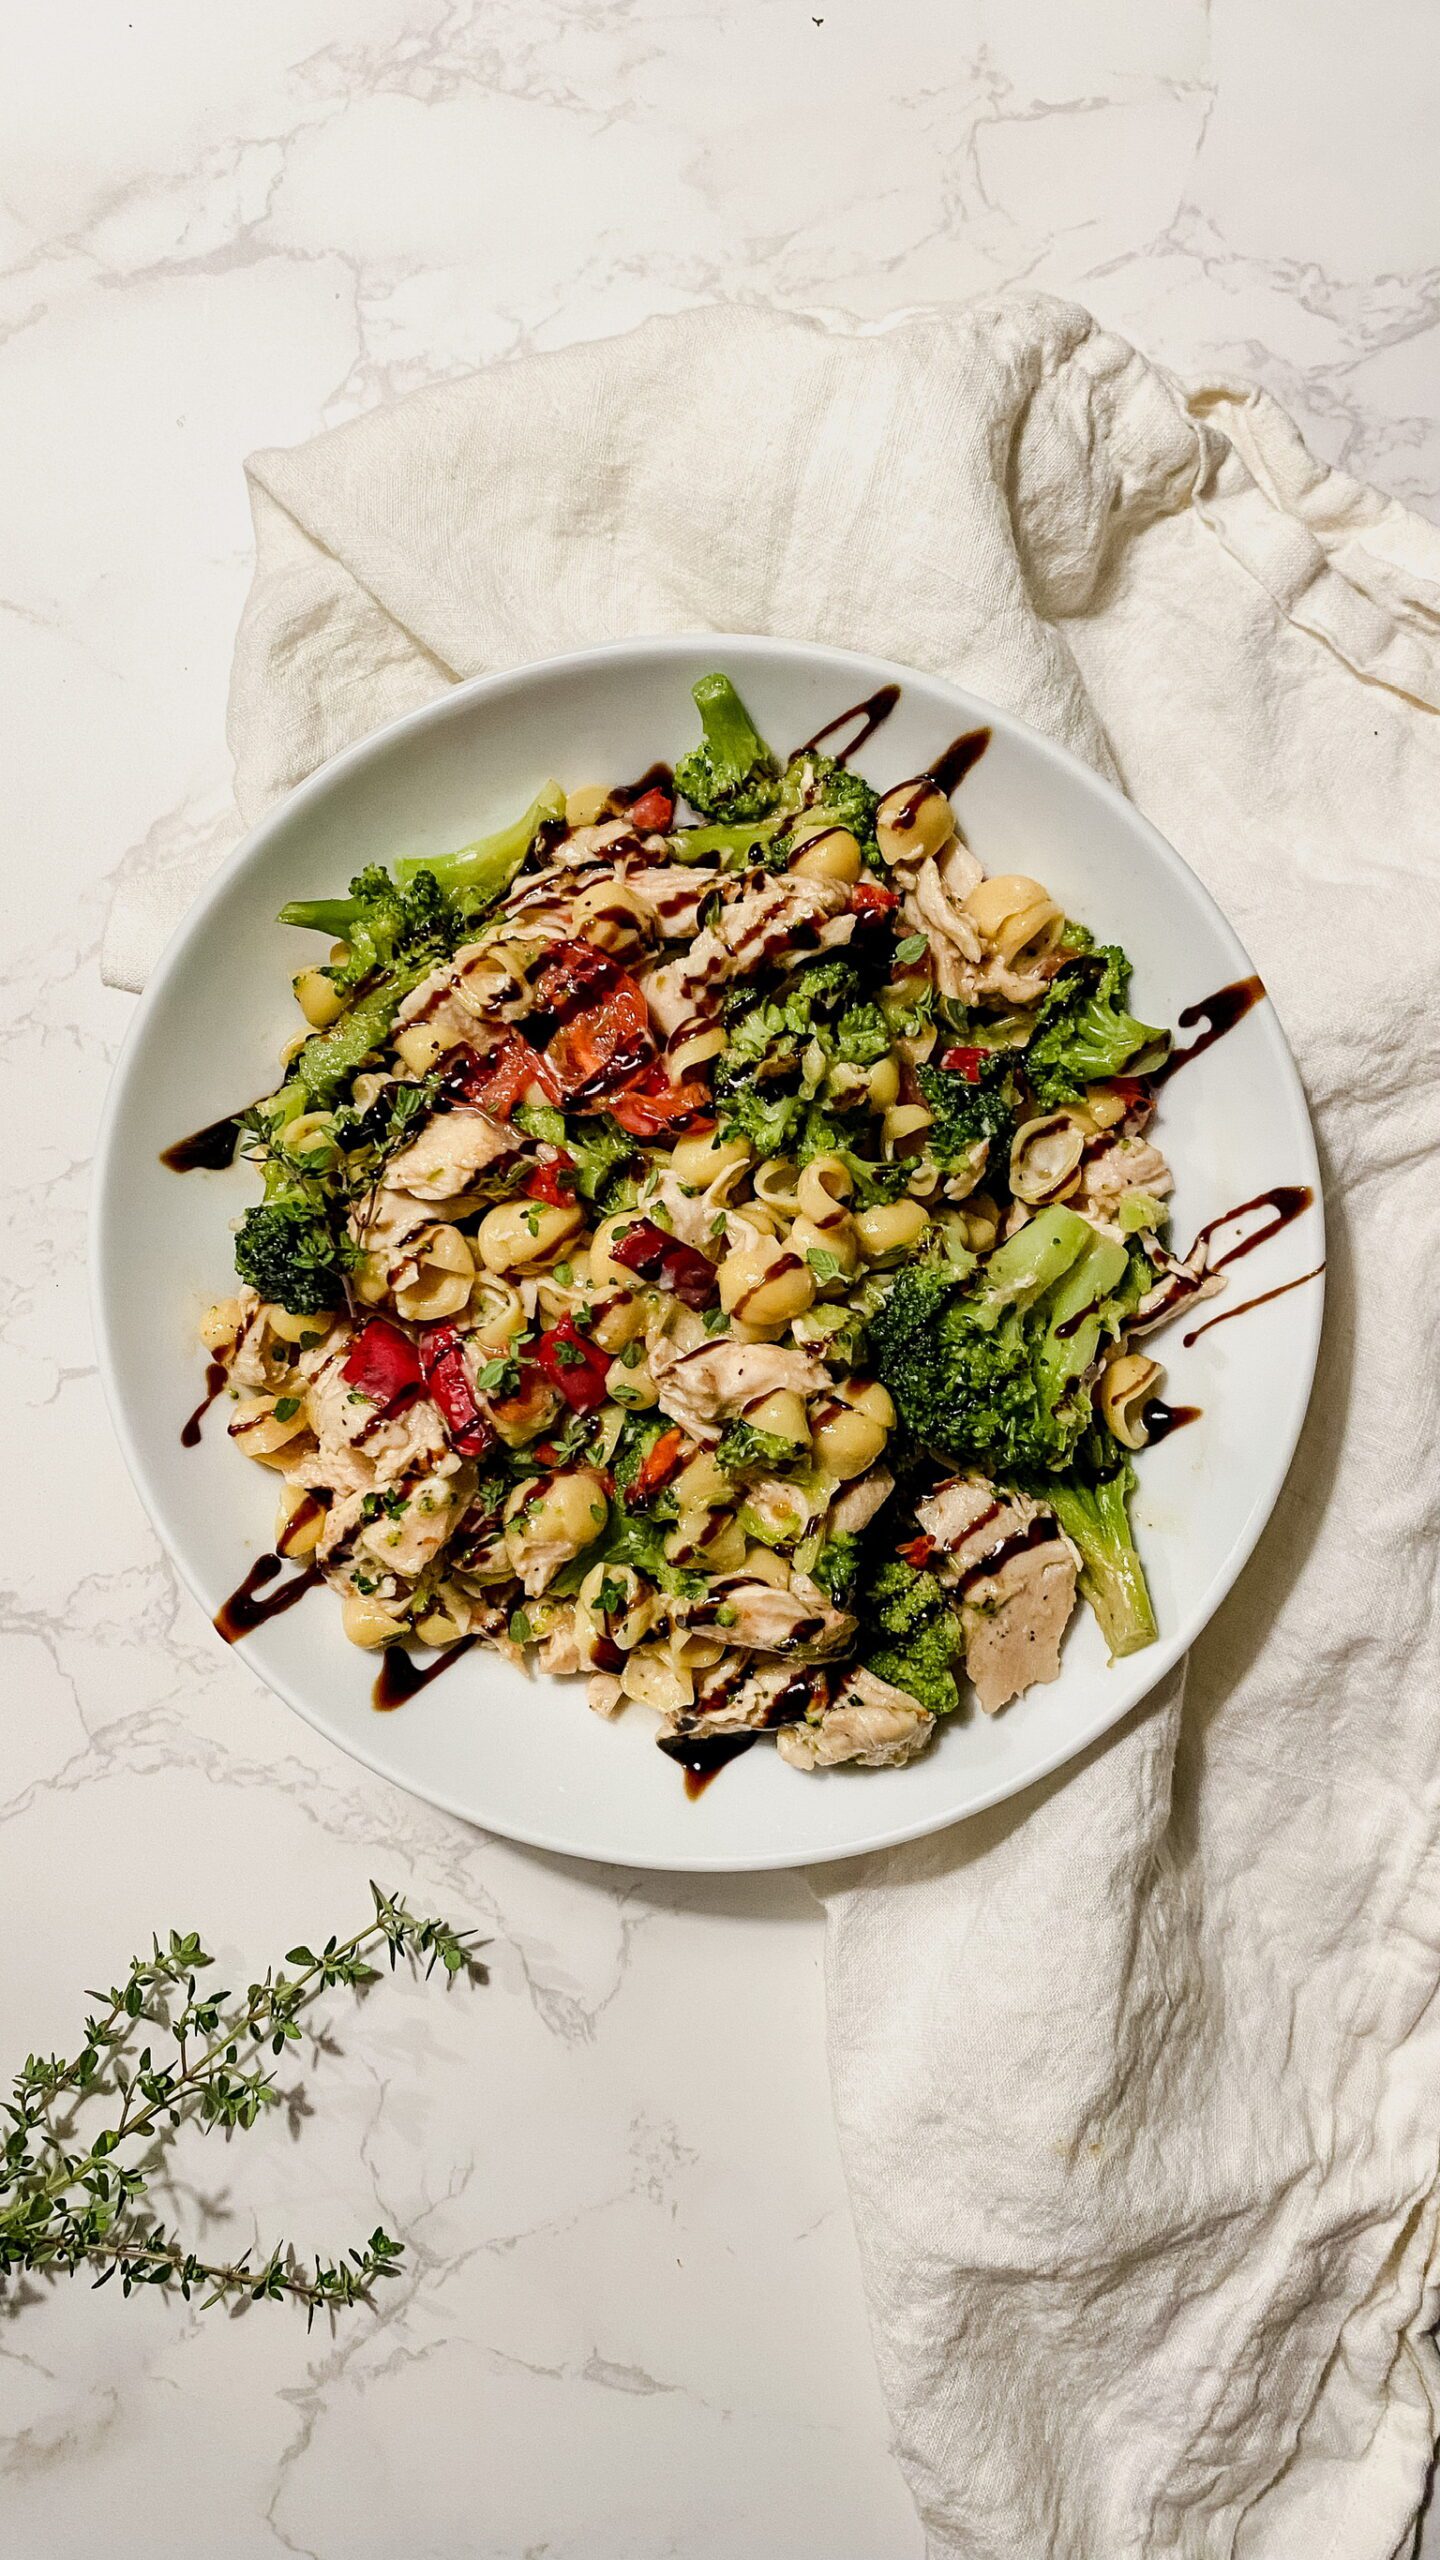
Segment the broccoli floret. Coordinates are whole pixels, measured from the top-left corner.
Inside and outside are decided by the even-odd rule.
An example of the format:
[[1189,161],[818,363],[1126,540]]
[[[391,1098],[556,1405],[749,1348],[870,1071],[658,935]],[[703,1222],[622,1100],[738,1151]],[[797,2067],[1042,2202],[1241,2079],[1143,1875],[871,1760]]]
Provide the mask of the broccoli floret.
[[835,1027],[834,1043],[835,1055],[841,1063],[864,1067],[871,1066],[889,1054],[891,1043],[890,1029],[877,1003],[865,1002],[850,1006],[840,1017]]
[[810,1566],[810,1576],[837,1606],[846,1606],[854,1589],[859,1570],[861,1545],[860,1537],[853,1533],[837,1532],[828,1539]]
[[1024,1054],[1025,1072],[1037,1099],[1046,1110],[1078,1097],[1088,1084],[1120,1074],[1134,1057],[1168,1039],[1164,1032],[1139,1021],[1123,1007],[1131,969],[1124,951],[1115,946],[1099,946],[1078,956],[1059,972],[1038,1011],[1035,1030]]
[[1009,1140],[1018,1116],[1013,1052],[998,1051],[976,1056],[974,1077],[944,1066],[922,1065],[915,1069],[917,1083],[933,1118],[926,1137],[936,1156],[945,1164],[966,1156],[977,1141]]
[[759,1160],[788,1152],[789,1144],[804,1110],[801,1097],[782,1093],[769,1097],[758,1084],[746,1083],[730,1094],[716,1094],[717,1129],[721,1138],[744,1137]]
[[727,1424],[715,1451],[716,1462],[724,1473],[735,1478],[753,1472],[763,1472],[794,1461],[797,1455],[797,1444],[781,1436],[756,1427],[741,1418]]
[[700,744],[675,762],[675,781],[686,801],[704,817],[727,822],[762,819],[777,811],[780,801],[780,774],[775,758],[755,728],[730,678],[718,672],[702,677],[692,689],[704,733]]
[[296,1315],[323,1314],[344,1303],[344,1275],[359,1259],[357,1248],[346,1232],[336,1230],[321,1211],[304,1200],[282,1198],[249,1208],[242,1219],[235,1240],[234,1256],[237,1273],[268,1302]]
[[566,1151],[573,1163],[576,1192],[590,1203],[596,1202],[619,1166],[636,1156],[636,1141],[607,1116],[586,1121],[580,1128],[568,1125],[562,1113],[552,1105],[520,1106],[513,1113],[513,1122],[531,1136]]
[[787,811],[806,814],[807,819],[822,817],[829,824],[849,828],[864,848],[875,840],[875,817],[880,795],[867,781],[833,758],[810,747],[801,751],[787,764],[780,786],[780,806]]
[[899,1273],[869,1326],[869,1354],[911,1438],[953,1461],[978,1464],[1001,1476],[1043,1474],[1068,1465],[1091,1416],[1083,1381],[1103,1331],[1116,1332],[1124,1310],[1116,1295],[1129,1279],[1127,1250],[1063,1207],[1040,1212],[969,1278],[939,1261],[912,1264]]
[[1078,1587],[1093,1610],[1114,1660],[1155,1642],[1157,1631],[1152,1604],[1129,1518],[1129,1500],[1136,1484],[1134,1470],[1117,1443],[1097,1429],[1086,1445],[1104,1471],[1087,1480],[1083,1474],[1046,1481],[1043,1496],[1083,1558]]
[[866,1654],[866,1668],[912,1695],[933,1714],[951,1713],[960,1703],[953,1667],[963,1637],[941,1584],[933,1574],[913,1568],[900,1559],[891,1559],[878,1566],[860,1603],[863,1625],[878,1629],[883,1640]]
[[281,909],[279,921],[343,938],[349,945],[349,957],[325,970],[342,997],[402,962],[424,961],[427,968],[448,957],[463,936],[463,922],[431,872],[422,872],[409,887],[401,887],[383,867],[374,864],[353,877],[346,901],[294,902]]

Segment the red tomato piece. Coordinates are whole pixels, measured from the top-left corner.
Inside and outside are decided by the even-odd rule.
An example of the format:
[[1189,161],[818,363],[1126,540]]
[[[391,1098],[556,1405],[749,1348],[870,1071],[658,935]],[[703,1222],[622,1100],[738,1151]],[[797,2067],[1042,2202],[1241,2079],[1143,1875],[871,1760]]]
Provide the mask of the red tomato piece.
[[669,830],[674,812],[674,799],[657,787],[642,794],[625,810],[625,815],[639,833],[663,833]]
[[526,1177],[522,1185],[523,1196],[555,1205],[573,1205],[575,1193],[575,1168],[568,1158],[558,1157],[536,1166]]
[[538,1012],[558,1019],[545,1053],[560,1099],[573,1104],[584,1100],[600,1100],[649,1062],[654,1046],[644,995],[635,980],[606,953],[582,940],[568,940],[551,945],[533,991]]
[[477,1108],[506,1123],[528,1087],[533,1083],[552,1101],[557,1097],[547,1063],[518,1033],[508,1029],[497,1046],[485,1058],[465,1047],[450,1052],[443,1062],[439,1099],[442,1106]]
[[983,1062],[986,1052],[979,1047],[960,1045],[947,1048],[942,1054],[939,1062],[942,1068],[960,1074],[968,1083],[977,1084],[981,1081]]
[[611,1356],[580,1334],[572,1316],[566,1315],[551,1329],[541,1334],[535,1350],[535,1363],[550,1386],[559,1392],[573,1411],[592,1412],[605,1400]]
[[369,1320],[357,1331],[342,1365],[342,1374],[351,1385],[387,1415],[420,1391],[423,1369],[414,1343],[394,1326],[379,1318]]
[[434,1323],[423,1331],[419,1343],[419,1366],[430,1396],[442,1415],[452,1446],[464,1456],[484,1456],[497,1435],[479,1403],[464,1354],[462,1339],[452,1323]]
[[850,892],[849,904],[851,912],[864,921],[880,920],[893,914],[899,905],[898,894],[869,879],[862,878],[854,883]]
[[630,1082],[623,1092],[610,1098],[606,1108],[628,1133],[642,1140],[705,1131],[716,1125],[710,1095],[704,1084],[694,1079],[671,1085],[659,1060]]
[[683,1432],[677,1427],[661,1433],[644,1457],[626,1497],[631,1504],[642,1502],[664,1486],[678,1470],[682,1462],[687,1444]]
[[714,1303],[718,1292],[717,1266],[704,1255],[643,1217],[627,1228],[611,1247],[612,1258],[639,1277],[669,1289],[689,1307],[698,1310]]

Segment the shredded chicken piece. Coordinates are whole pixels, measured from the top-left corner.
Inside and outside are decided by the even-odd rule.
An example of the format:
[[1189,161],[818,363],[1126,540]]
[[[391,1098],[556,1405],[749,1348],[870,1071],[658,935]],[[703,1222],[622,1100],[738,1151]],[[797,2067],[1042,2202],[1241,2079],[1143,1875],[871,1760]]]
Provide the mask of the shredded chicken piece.
[[1027,1530],[1042,1513],[1042,1506],[1019,1492],[1000,1492],[981,1476],[969,1475],[951,1479],[916,1505],[916,1518],[923,1530],[945,1554],[944,1578],[952,1579],[969,1572],[1013,1538]]
[[820,1360],[788,1346],[718,1340],[688,1351],[676,1351],[670,1343],[659,1339],[650,1347],[649,1366],[657,1388],[660,1410],[700,1440],[713,1442],[720,1437],[720,1416],[783,1387],[803,1396],[818,1395],[829,1387],[829,1375]]
[[969,1003],[997,1001],[1023,1008],[1037,1004],[1066,955],[1052,953],[1022,972],[1011,968],[987,947],[972,918],[963,911],[963,901],[983,875],[980,863],[959,838],[942,855],[925,859],[903,901],[905,920],[930,940],[940,991],[945,997]]
[[591,1710],[606,1719],[612,1718],[624,1703],[619,1675],[604,1673],[591,1674],[587,1684],[587,1702]]
[[1120,1137],[1084,1162],[1080,1192],[1074,1206],[1110,1219],[1125,1195],[1139,1190],[1156,1198],[1166,1198],[1173,1189],[1173,1176],[1162,1152],[1142,1137]]
[[815,1721],[782,1728],[777,1735],[777,1750],[790,1766],[808,1772],[853,1760],[867,1767],[894,1767],[912,1758],[925,1748],[934,1732],[935,1718],[903,1690],[862,1669],[849,1675],[833,1704]]
[[995,1573],[972,1584],[961,1603],[966,1669],[983,1711],[991,1715],[1034,1684],[1052,1682],[1059,1674],[1061,1639],[1075,1603],[1077,1557],[1069,1542],[1057,1533],[1055,1538],[1008,1558]]
[[823,1699],[828,1674],[822,1669],[756,1660],[747,1653],[732,1649],[698,1679],[693,1706],[671,1718],[666,1731],[701,1739],[718,1732],[747,1729],[764,1730],[799,1719],[817,1688]]
[[413,1583],[445,1545],[473,1490],[474,1472],[451,1454],[428,1472],[391,1490],[385,1505],[361,1529],[354,1543],[387,1571]]
[[844,1650],[854,1636],[857,1623],[851,1614],[833,1607],[818,1587],[802,1575],[795,1575],[787,1589],[738,1574],[715,1577],[704,1599],[676,1604],[676,1620],[698,1628],[721,1625],[720,1612],[726,1613],[722,1628],[728,1645],[735,1649],[786,1653],[801,1661],[821,1660]]
[[[361,1454],[373,1470],[372,1481],[376,1487],[389,1487],[412,1475],[429,1471],[452,1455],[439,1413],[428,1398],[417,1397],[392,1416],[382,1418],[372,1404],[356,1394],[343,1375],[343,1361],[351,1340],[348,1327],[328,1336],[326,1343],[302,1355],[298,1367],[306,1382],[308,1416],[318,1444],[317,1461],[322,1468],[334,1457],[346,1462]],[[336,1477],[326,1473],[318,1481],[334,1485]]]
[[385,1170],[381,1186],[382,1193],[404,1193],[426,1202],[448,1200],[466,1191],[480,1171],[517,1153],[516,1141],[509,1131],[482,1111],[462,1108],[435,1114],[417,1138],[393,1158]]
[[827,1527],[836,1534],[855,1534],[867,1527],[893,1491],[895,1479],[892,1472],[882,1464],[877,1464],[865,1475],[847,1483],[830,1508]]

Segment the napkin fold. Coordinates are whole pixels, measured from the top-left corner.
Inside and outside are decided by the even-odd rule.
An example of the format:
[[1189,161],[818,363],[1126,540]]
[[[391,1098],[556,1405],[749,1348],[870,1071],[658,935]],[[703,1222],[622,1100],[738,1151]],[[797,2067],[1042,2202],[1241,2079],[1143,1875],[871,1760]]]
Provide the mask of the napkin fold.
[[[1437,1715],[1436,1488],[1440,908],[1432,847],[1440,786],[1440,532],[1315,461],[1274,403],[1240,382],[1181,385],[1076,309],[1028,294],[868,329],[720,308],[653,322],[623,338],[494,367],[250,464],[258,565],[237,648],[230,715],[240,813],[249,821],[339,747],[461,678],[606,638],[701,626],[817,638],[942,672],[1000,701],[1118,778],[1206,881],[1252,950],[1300,1058],[1326,1162],[1330,1306],[1312,1415],[1278,1511],[1248,1570],[1177,1678],[1077,1767],[954,1832],[823,1878],[833,2087],[883,2382],[932,2555],[967,2560],[1389,2560],[1406,2544],[1440,2415],[1435,2264],[1440,2162],[1440,1722]],[[215,851],[122,886],[106,948],[107,975],[135,986]]]

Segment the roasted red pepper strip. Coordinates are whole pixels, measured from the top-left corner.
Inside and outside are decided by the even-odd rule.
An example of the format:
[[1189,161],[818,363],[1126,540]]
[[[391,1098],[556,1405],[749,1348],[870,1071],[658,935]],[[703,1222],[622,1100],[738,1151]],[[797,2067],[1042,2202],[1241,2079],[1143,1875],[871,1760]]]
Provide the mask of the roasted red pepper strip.
[[628,1133],[642,1140],[699,1132],[715,1127],[711,1096],[702,1082],[688,1079],[677,1085],[669,1083],[662,1063],[658,1061],[630,1083],[623,1092],[612,1096],[605,1107]]
[[959,1045],[947,1048],[942,1054],[939,1063],[943,1069],[958,1073],[969,1083],[978,1084],[981,1080],[983,1063],[986,1052],[979,1047]]
[[478,1402],[460,1336],[451,1323],[438,1323],[425,1328],[419,1339],[419,1366],[427,1390],[442,1416],[452,1447],[466,1457],[480,1457],[488,1451],[497,1434]]
[[719,1291],[716,1266],[703,1254],[643,1218],[630,1225],[611,1247],[612,1258],[641,1278],[668,1288],[686,1305],[697,1310],[713,1304]]
[[674,800],[662,790],[655,788],[644,793],[627,807],[624,814],[638,833],[665,832],[670,828],[674,813]]
[[678,1428],[672,1428],[661,1433],[644,1457],[627,1494],[627,1501],[632,1504],[643,1502],[667,1483],[681,1466],[687,1444],[684,1433]]
[[522,1190],[525,1197],[559,1206],[572,1206],[575,1196],[575,1173],[573,1163],[565,1158],[556,1158],[536,1166],[524,1179]]
[[356,1333],[342,1364],[342,1373],[349,1384],[387,1415],[422,1389],[422,1368],[415,1346],[409,1338],[383,1319],[370,1319]]
[[580,1334],[571,1316],[566,1315],[551,1329],[541,1334],[535,1350],[535,1362],[548,1383],[559,1391],[573,1411],[592,1412],[606,1399],[608,1374],[612,1357]]
[[916,1571],[924,1570],[936,1552],[935,1544],[928,1535],[923,1533],[897,1547],[897,1554]]
[[899,903],[898,894],[868,879],[859,879],[851,888],[849,901],[850,911],[863,920],[877,920],[893,914]]

